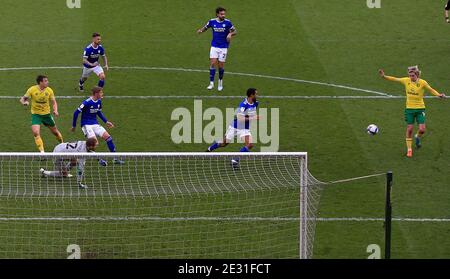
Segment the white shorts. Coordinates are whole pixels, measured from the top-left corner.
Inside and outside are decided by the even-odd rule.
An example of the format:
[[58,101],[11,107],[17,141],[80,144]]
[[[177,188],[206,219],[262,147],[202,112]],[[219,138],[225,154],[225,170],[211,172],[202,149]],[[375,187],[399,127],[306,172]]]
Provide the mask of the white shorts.
[[93,125],[86,125],[82,127],[82,130],[86,138],[90,138],[99,137],[101,138],[106,131],[103,127],[97,124]]
[[73,158],[75,159],[57,159],[54,164],[55,164],[55,170],[59,171],[61,173],[67,173],[76,166],[80,166],[84,167],[85,163],[85,159],[77,159]]
[[55,170],[56,170],[62,173],[65,172],[69,172],[73,167],[72,163],[70,159],[57,159],[55,162]]
[[210,58],[215,58],[219,60],[221,62],[225,62],[226,60],[228,48],[221,48],[211,47],[210,52]]
[[89,68],[83,67],[82,77],[85,78],[87,78],[93,72],[98,76],[104,72],[103,68],[99,65],[98,66],[91,68]]
[[230,142],[235,138],[233,137],[237,137],[241,138],[247,136],[251,136],[251,133],[249,129],[239,129],[232,127],[234,126],[229,126],[225,134],[225,137],[229,143]]

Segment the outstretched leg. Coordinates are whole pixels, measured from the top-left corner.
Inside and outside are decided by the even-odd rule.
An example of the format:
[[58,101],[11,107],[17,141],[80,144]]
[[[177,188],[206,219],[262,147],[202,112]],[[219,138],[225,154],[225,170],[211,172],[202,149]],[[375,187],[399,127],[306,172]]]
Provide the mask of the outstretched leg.
[[[116,152],[116,148],[112,137],[109,133],[105,131],[102,136],[102,138],[106,141],[108,148],[110,152]],[[126,163],[122,160],[118,158],[114,158],[113,161],[113,163],[118,164],[123,164]]]
[[58,130],[56,126],[50,127],[52,126],[48,126],[48,127],[52,133],[56,138],[59,143],[63,143],[63,139],[62,135],[59,130]]
[[207,148],[206,152],[212,152],[213,150],[227,146],[229,144],[226,137],[224,137],[222,141],[223,142],[218,142],[214,141],[212,145],[208,147],[208,150]]

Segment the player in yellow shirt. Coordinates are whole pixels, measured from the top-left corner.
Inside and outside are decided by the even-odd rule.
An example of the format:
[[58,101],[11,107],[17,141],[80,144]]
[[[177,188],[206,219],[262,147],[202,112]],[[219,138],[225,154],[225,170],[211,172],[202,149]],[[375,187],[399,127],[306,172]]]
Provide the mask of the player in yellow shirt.
[[44,144],[40,136],[40,127],[42,124],[48,127],[52,133],[56,136],[58,142],[63,143],[63,137],[57,128],[53,117],[50,111],[50,103],[52,103],[53,111],[54,116],[58,116],[58,106],[52,89],[47,85],[49,84],[47,76],[39,75],[36,80],[37,81],[37,85],[30,87],[24,96],[20,98],[20,102],[27,107],[31,103],[31,112],[32,116],[31,127],[35,140],[36,145],[40,152],[44,152]]
[[441,98],[445,98],[445,94],[442,94],[433,89],[426,81],[420,78],[421,71],[419,70],[418,66],[413,66],[408,68],[408,77],[400,78],[385,75],[384,70],[380,69],[379,72],[380,76],[387,80],[399,82],[405,86],[406,96],[405,120],[407,124],[406,137],[407,153],[407,157],[412,157],[412,136],[415,122],[417,122],[419,126],[419,130],[415,136],[416,147],[421,148],[421,138],[425,132],[426,127],[425,124],[425,105],[424,101],[425,89],[432,94]]

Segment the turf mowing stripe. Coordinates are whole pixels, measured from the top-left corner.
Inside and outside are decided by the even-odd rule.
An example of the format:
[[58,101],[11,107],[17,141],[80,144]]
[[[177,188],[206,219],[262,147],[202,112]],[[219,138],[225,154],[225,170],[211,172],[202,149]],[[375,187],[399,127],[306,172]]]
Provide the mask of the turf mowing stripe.
[[[369,93],[381,96],[391,96],[391,94],[386,93],[377,91],[336,84],[324,82],[299,79],[267,75],[249,73],[233,72],[227,72],[227,75],[231,75],[253,77],[294,82],[301,83],[311,84],[330,87],[345,89],[362,92]],[[209,73],[209,70],[205,70],[184,68],[157,67],[133,66],[113,66],[109,69],[126,70],[146,70],[169,71],[194,72]],[[39,70],[62,69],[82,69],[78,66],[51,66],[43,67],[22,67],[0,68],[0,71],[10,71],[33,70]]]

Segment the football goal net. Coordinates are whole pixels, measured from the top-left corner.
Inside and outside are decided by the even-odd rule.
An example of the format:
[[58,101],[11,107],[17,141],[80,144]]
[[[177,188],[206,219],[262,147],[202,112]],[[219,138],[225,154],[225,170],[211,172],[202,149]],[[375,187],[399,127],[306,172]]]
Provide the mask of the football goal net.
[[[0,258],[221,258],[312,258],[316,214],[322,185],[308,173],[306,153],[256,153],[74,153],[70,154],[0,153]],[[118,157],[126,162],[122,165],[113,164],[112,159]],[[99,164],[99,158],[110,163],[105,167]],[[80,187],[80,182],[88,188]]]

